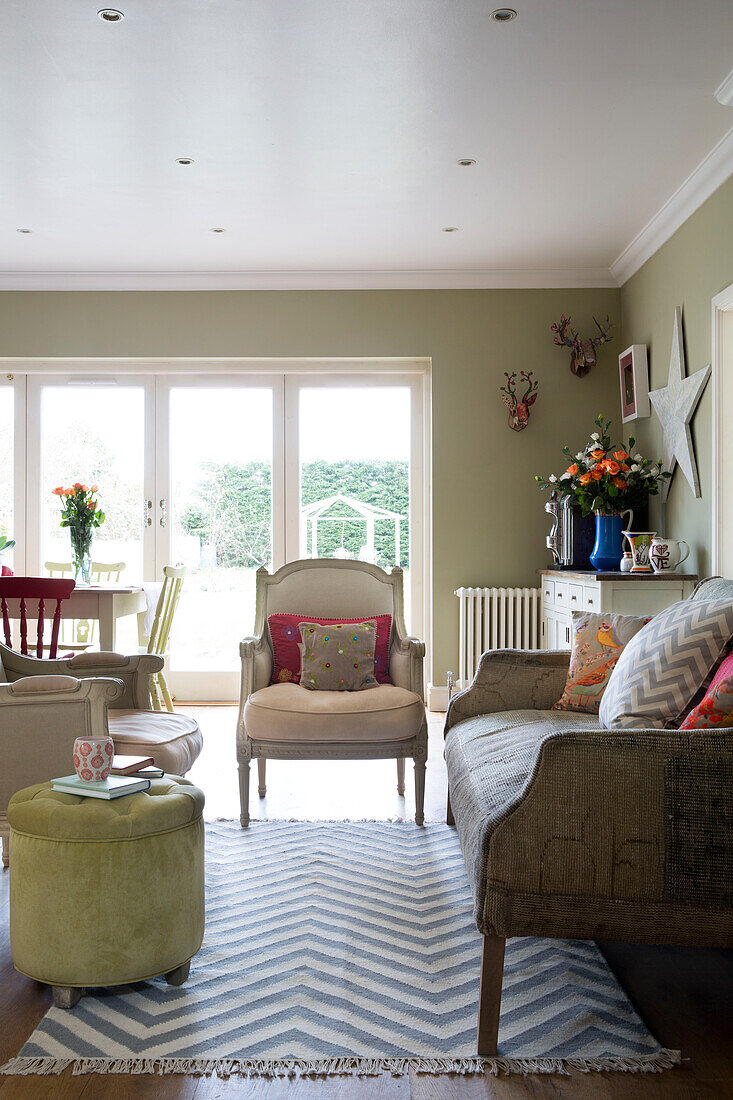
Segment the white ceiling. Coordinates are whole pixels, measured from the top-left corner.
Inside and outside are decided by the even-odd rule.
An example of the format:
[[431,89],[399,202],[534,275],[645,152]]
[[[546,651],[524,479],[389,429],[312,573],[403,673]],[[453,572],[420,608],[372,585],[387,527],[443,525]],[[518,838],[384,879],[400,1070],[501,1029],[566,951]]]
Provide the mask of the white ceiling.
[[[112,0],[126,14],[122,24],[106,24],[96,17],[101,0],[4,0],[0,6],[0,273],[156,272],[193,273],[359,272],[362,286],[377,272],[426,272],[426,285],[449,285],[458,272],[525,272],[527,279],[608,283],[611,263],[732,126],[733,112],[713,97],[733,65],[733,1],[721,0],[514,0],[520,17],[505,26],[489,20],[493,0]],[[455,165],[462,155],[478,160],[470,169]],[[195,158],[190,168],[174,164],[181,155]]]

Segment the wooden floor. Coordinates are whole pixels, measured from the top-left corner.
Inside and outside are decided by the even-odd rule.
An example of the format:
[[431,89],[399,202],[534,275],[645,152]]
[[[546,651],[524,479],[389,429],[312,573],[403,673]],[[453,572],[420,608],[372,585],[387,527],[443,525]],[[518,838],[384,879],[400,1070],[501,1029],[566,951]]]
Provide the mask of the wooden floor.
[[[89,1075],[74,1077],[69,1070],[57,1077],[0,1078],[0,1100],[78,1100],[125,1100],[138,1097],[159,1100],[235,1100],[246,1097],[255,1100],[470,1100],[548,1098],[576,1100],[702,1100],[733,1097],[733,952],[603,943],[603,951],[643,1019],[664,1046],[681,1049],[686,1060],[681,1068],[660,1074],[583,1074],[522,1077],[433,1077],[414,1074],[400,1079],[384,1074],[377,1078],[347,1079],[255,1080],[153,1076]],[[397,794],[393,762],[375,762],[364,765],[277,762],[271,765],[267,800],[253,799],[253,816],[315,818],[395,817],[415,812],[411,792],[404,801]],[[10,955],[8,931],[8,873],[0,874],[0,1064],[16,1054],[51,1004],[49,989],[14,972]],[[207,748],[190,777],[207,791],[207,818],[237,816],[236,776],[233,767],[235,715],[231,707],[193,708],[204,730]],[[431,737],[426,796],[426,820],[442,820],[445,794],[445,773],[441,755],[441,719],[431,716]]]

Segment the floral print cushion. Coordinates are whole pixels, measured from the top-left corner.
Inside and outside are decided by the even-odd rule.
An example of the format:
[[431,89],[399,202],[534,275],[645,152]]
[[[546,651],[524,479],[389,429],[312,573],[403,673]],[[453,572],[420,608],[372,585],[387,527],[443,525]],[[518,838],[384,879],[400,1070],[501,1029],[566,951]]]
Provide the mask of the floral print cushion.
[[392,615],[366,615],[356,618],[314,617],[305,613],[274,613],[268,616],[268,624],[273,651],[274,661],[271,683],[296,683],[300,682],[301,664],[300,645],[302,640],[298,624],[305,621],[319,625],[354,624],[366,621],[376,621],[377,627],[374,660],[374,672],[378,683],[391,684],[389,672],[389,653]]
[[301,655],[301,686],[314,690],[337,691],[354,691],[378,686],[374,671],[374,657],[377,627],[375,619],[357,623],[326,626],[311,622],[300,622],[299,627],[302,639],[300,647]]
[[639,617],[621,614],[573,612],[574,636],[570,664],[565,688],[562,697],[554,706],[554,710],[577,711],[598,714],[600,701],[614,667],[626,645],[639,630],[649,622],[649,617]]
[[733,727],[733,653],[721,662],[703,698],[689,713],[680,725],[679,729],[699,729],[721,727]]

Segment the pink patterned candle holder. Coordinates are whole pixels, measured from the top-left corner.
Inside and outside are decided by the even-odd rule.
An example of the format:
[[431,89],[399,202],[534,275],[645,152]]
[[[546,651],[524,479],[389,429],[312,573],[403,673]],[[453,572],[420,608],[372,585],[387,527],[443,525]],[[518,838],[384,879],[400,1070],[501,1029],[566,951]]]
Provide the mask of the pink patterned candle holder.
[[77,738],[74,743],[73,760],[76,773],[81,780],[87,782],[102,782],[110,776],[114,753],[114,748],[112,738],[108,736],[104,738]]

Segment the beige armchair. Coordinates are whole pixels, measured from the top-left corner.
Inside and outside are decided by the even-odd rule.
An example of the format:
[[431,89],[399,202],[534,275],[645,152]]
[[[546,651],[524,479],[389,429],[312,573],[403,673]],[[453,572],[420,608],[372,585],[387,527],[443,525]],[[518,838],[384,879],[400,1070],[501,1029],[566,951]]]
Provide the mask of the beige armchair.
[[68,773],[72,770],[72,747],[75,736],[111,733],[117,754],[152,756],[156,764],[170,774],[185,775],[202,750],[202,734],[194,718],[175,713],[157,712],[150,710],[149,677],[162,668],[163,658],[153,655],[124,656],[116,653],[90,652],[63,659],[47,660],[24,656],[0,643],[0,835],[3,839],[4,862],[7,866],[7,804],[11,795],[22,787]]
[[[423,679],[424,643],[407,636],[404,622],[402,569],[396,568],[389,574],[374,565],[359,561],[335,559],[309,559],[289,563],[271,575],[264,567],[257,572],[255,635],[241,641],[242,680],[237,739],[242,828],[249,824],[249,761],[257,758],[260,798],[266,794],[266,758],[308,760],[331,759],[397,759],[398,792],[404,793],[404,766],[406,757],[414,760],[415,778],[416,822],[422,825],[427,747],[427,721],[425,713]],[[316,617],[357,618],[388,614],[392,616],[389,665],[391,683],[356,692],[313,691],[292,683],[272,684],[273,650],[267,622],[269,615],[279,612]]]
[[73,769],[71,749],[76,736],[105,736],[107,732],[106,711],[108,704],[122,697],[124,686],[120,680],[108,678],[82,680],[66,675],[38,675],[18,679],[13,683],[0,683],[0,833],[3,865],[8,866],[9,829],[6,815],[8,803],[13,794],[24,787],[69,773]]

